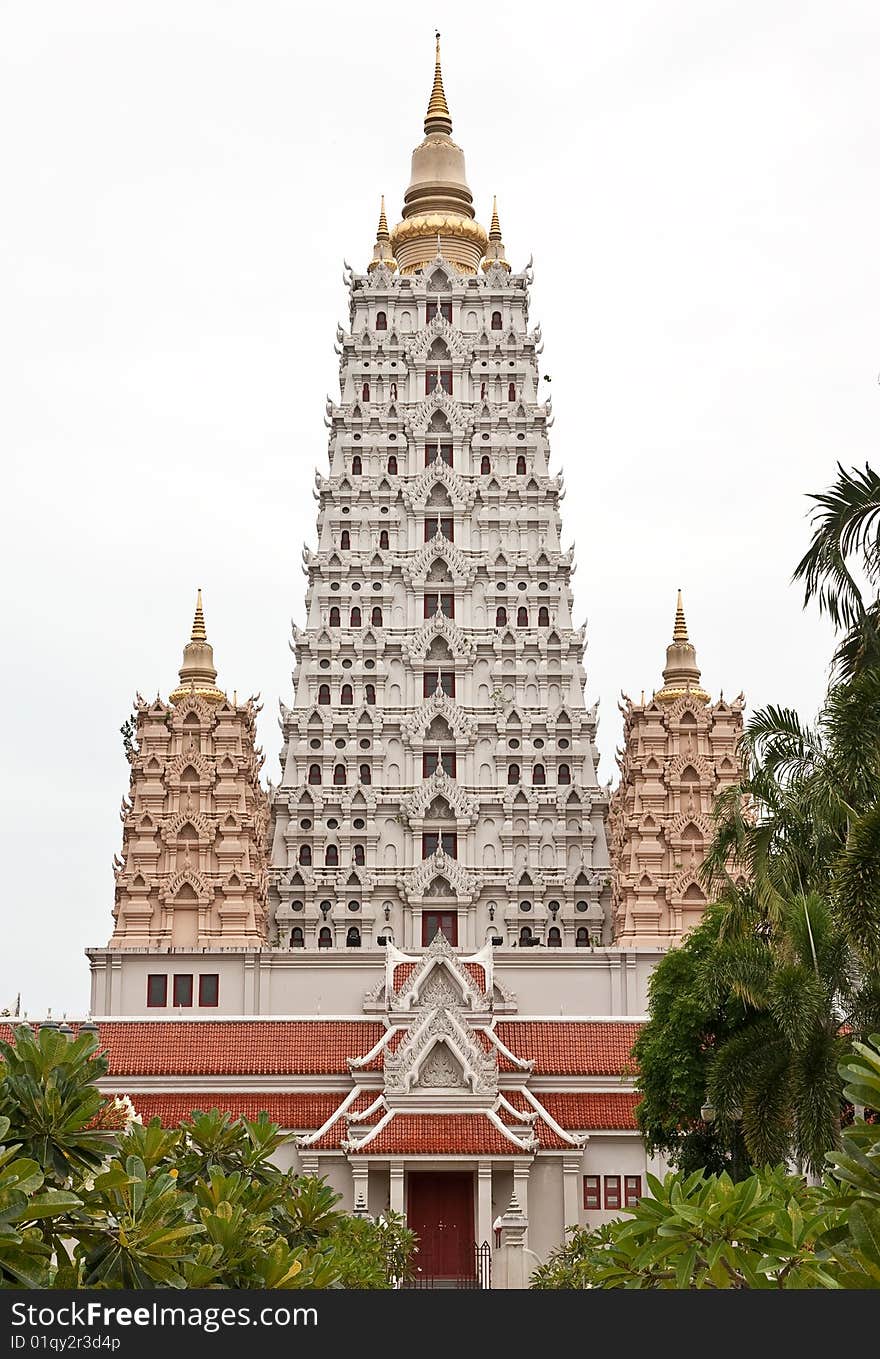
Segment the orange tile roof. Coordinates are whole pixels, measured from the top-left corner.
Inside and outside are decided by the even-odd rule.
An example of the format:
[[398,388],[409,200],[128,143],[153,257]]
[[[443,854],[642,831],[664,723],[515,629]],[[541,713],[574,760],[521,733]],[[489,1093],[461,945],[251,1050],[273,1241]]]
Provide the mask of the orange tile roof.
[[[418,963],[408,962],[397,965],[394,970],[393,979],[393,988],[399,993],[409,981],[415,971],[422,964]],[[461,965],[475,982],[480,991],[484,991],[486,983],[485,976],[485,969],[479,964],[466,962]]]
[[[520,1059],[534,1060],[533,1074],[564,1075],[618,1075],[633,1066],[631,1054],[633,1043],[644,1025],[633,1021],[620,1022],[530,1020],[526,1021],[498,1021],[494,1031],[503,1044]],[[500,1054],[499,1067],[503,1072],[515,1069],[509,1060]]]
[[[595,1093],[591,1092],[559,1093],[542,1091],[533,1092],[549,1114],[567,1132],[637,1129],[634,1109],[642,1097],[638,1092]],[[514,1107],[524,1112],[536,1112],[519,1091],[504,1091],[505,1096]],[[540,1117],[537,1124],[541,1145],[550,1145],[540,1130],[548,1125]]]
[[286,1129],[314,1131],[326,1121],[345,1098],[345,1091],[281,1093],[260,1093],[210,1092],[184,1093],[138,1093],[131,1096],[132,1102],[145,1123],[158,1115],[164,1127],[175,1127],[183,1120],[189,1120],[192,1111],[208,1112],[214,1109],[254,1121],[264,1110],[271,1120]]
[[[108,1053],[110,1076],[217,1075],[348,1075],[347,1058],[365,1055],[383,1035],[386,1026],[377,1021],[325,1020],[317,1019],[304,1021],[164,1020],[133,1022],[111,1020],[99,1022],[100,1047]],[[11,1039],[12,1028],[0,1027],[0,1037]]]
[[357,1154],[403,1154],[532,1155],[532,1149],[520,1149],[508,1138],[504,1136],[484,1114],[403,1114],[397,1113],[375,1138],[361,1149],[357,1146],[352,1149]]

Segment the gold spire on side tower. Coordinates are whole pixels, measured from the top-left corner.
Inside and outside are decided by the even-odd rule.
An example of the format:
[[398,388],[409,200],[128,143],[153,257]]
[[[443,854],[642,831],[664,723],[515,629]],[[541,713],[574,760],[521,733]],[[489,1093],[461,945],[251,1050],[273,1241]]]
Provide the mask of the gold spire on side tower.
[[185,698],[196,696],[212,703],[224,702],[227,696],[216,685],[217,672],[213,662],[213,649],[207,638],[202,602],[201,589],[197,592],[196,606],[190,641],[184,647],[183,662],[179,672],[180,686],[170,694],[170,702],[176,703]]
[[392,272],[396,270],[397,264],[391,251],[390,244],[390,235],[387,223],[384,195],[382,194],[379,220],[373,254],[373,259],[368,265],[368,272],[371,272],[382,264]]
[[497,207],[497,196],[493,196],[493,208],[486,255],[481,268],[486,271],[494,264],[510,272],[510,266],[505,257],[505,252],[500,225]]
[[670,703],[683,696],[689,696],[705,703],[709,701],[710,695],[700,685],[701,673],[697,665],[695,648],[689,639],[683,606],[682,591],[678,590],[677,601],[672,643],[667,648],[667,664],[663,672],[664,686],[654,696],[657,701]]
[[402,219],[390,232],[390,244],[401,274],[411,275],[436,260],[438,256],[464,274],[476,274],[488,243],[487,230],[474,220],[473,198],[466,177],[464,155],[460,147],[451,139],[452,121],[443,85],[439,40],[437,33],[433,84],[424,123],[425,138],[413,152],[411,180],[405,195]]

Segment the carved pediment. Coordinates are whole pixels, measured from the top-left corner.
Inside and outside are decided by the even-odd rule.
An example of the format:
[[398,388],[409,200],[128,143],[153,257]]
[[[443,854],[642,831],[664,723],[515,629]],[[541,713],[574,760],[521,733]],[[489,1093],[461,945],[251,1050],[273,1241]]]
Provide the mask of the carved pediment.
[[404,564],[402,574],[405,581],[411,585],[423,585],[431,568],[439,559],[448,565],[454,584],[471,584],[476,577],[476,566],[457,547],[438,532],[435,537],[427,542],[414,557]]
[[424,660],[432,641],[439,636],[445,639],[454,658],[471,659],[474,654],[474,645],[454,621],[443,614],[438,613],[427,619],[415,634],[402,643],[402,649],[404,656],[411,661]]
[[401,810],[410,821],[424,818],[426,813],[436,798],[441,797],[445,800],[455,818],[465,820],[475,825],[479,814],[479,804],[465,793],[458,784],[443,771],[438,769],[435,773],[425,780],[403,804]]
[[408,873],[398,877],[397,885],[408,900],[425,896],[434,878],[446,879],[456,897],[472,899],[478,890],[477,881],[473,875],[466,872],[460,864],[439,849]]
[[448,493],[454,508],[461,510],[471,508],[475,501],[476,489],[444,461],[437,458],[410,484],[403,487],[401,492],[402,498],[407,507],[412,510],[424,510],[432,491],[437,486],[443,486]]
[[431,347],[438,338],[442,340],[448,351],[451,359],[464,363],[472,360],[473,348],[465,342],[462,333],[454,328],[442,315],[437,314],[421,331],[407,340],[404,345],[404,353],[414,364],[427,361]]
[[402,731],[403,739],[410,744],[425,744],[428,726],[439,716],[445,720],[451,730],[456,742],[468,743],[474,736],[474,721],[444,693],[436,693],[426,700],[408,721]]
[[[468,1088],[475,1094],[493,1095],[497,1092],[498,1080],[497,1052],[487,1051],[477,1040],[467,1024],[458,1019],[454,1010],[440,1008],[426,1011],[424,1019],[414,1025],[394,1053],[386,1053],[384,1067],[386,1092],[406,1093],[425,1084],[422,1074],[425,1070],[439,1074],[439,1070],[459,1069],[461,1088]],[[428,1065],[439,1048],[436,1067]]]
[[473,423],[468,410],[438,386],[415,408],[407,425],[407,434],[422,434],[426,432],[435,413],[439,411],[444,415],[452,432],[460,436],[465,436],[470,433]]

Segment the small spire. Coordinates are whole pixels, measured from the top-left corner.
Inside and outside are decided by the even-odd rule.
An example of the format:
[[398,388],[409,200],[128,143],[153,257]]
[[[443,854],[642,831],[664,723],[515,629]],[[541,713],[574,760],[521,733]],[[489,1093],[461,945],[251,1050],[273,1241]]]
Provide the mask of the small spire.
[[381,197],[380,215],[376,238],[378,242],[388,241],[390,239],[386,215],[384,193]]
[[489,236],[490,241],[500,241],[502,239],[497,207],[497,196],[493,196],[493,206]]
[[196,642],[203,642],[207,640],[205,621],[203,611],[201,588],[197,589],[197,600],[191,636],[191,641]]
[[390,245],[390,235],[387,222],[384,195],[382,195],[381,200],[379,221],[376,236],[376,240],[373,250],[373,259],[368,265],[368,273],[383,266],[393,273],[397,267]]
[[426,135],[436,132],[451,134],[452,128],[452,122],[443,86],[440,51],[440,34],[438,30],[435,34],[436,42],[434,80],[424,125],[424,130]]
[[673,634],[673,641],[680,643],[689,641],[687,627],[684,613],[682,592],[679,588],[677,596],[677,602],[675,620]]

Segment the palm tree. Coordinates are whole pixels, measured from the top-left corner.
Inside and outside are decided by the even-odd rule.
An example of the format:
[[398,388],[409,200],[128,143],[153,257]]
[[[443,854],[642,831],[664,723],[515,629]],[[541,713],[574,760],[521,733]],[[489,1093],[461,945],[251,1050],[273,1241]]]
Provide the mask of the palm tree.
[[[803,581],[805,586],[805,604],[816,598],[821,612],[827,613],[837,630],[845,634],[835,654],[834,664],[838,674],[845,678],[858,674],[864,667],[880,665],[880,493],[880,478],[867,463],[863,472],[854,468],[848,472],[838,463],[838,479],[829,491],[812,495],[814,532],[810,547],[796,568],[793,579]],[[854,571],[859,571],[876,596],[866,605]]]

